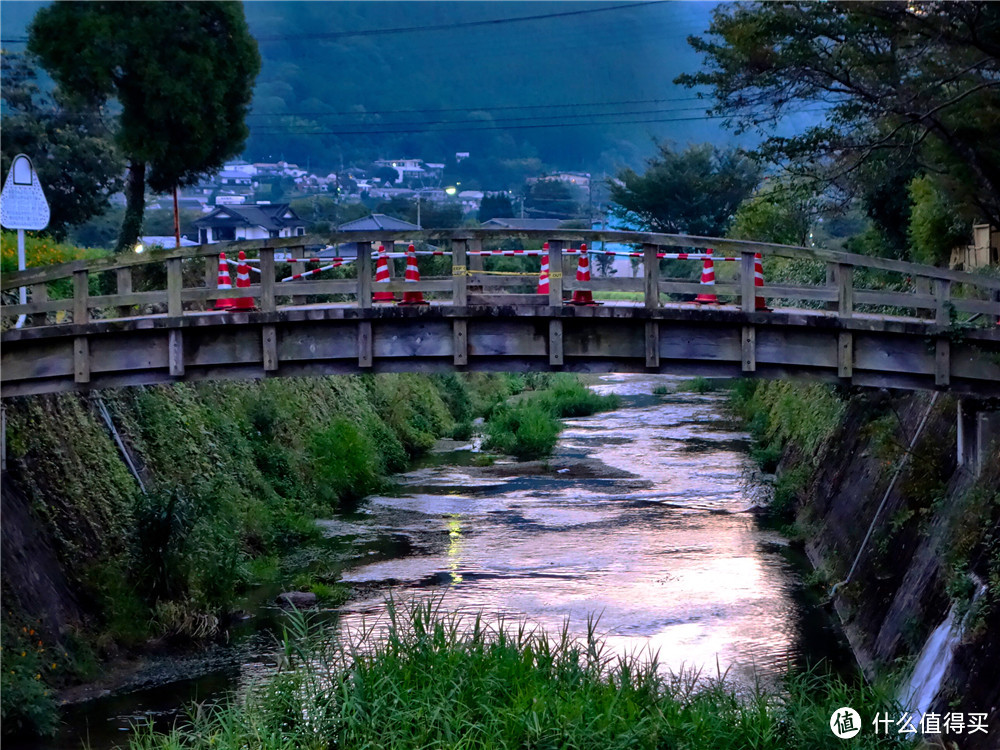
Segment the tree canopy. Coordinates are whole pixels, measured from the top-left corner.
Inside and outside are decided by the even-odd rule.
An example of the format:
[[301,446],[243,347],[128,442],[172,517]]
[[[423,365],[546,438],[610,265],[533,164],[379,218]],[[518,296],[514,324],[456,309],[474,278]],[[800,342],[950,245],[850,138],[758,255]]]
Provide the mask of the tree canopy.
[[623,170],[610,184],[611,214],[631,225],[643,230],[719,237],[724,234],[740,204],[749,196],[760,181],[761,175],[759,168],[752,160],[737,150],[719,150],[709,144],[693,145],[678,153],[668,144],[658,144],[659,155],[648,160],[646,173],[640,175],[630,169]]
[[126,188],[128,207],[117,249],[131,248],[140,233],[145,183],[158,193],[195,181],[199,175],[219,168],[229,158],[240,154],[248,134],[245,122],[260,61],[255,40],[250,36],[241,4],[234,2],[61,2],[42,8],[29,26],[29,47],[63,89],[96,105],[114,97],[121,109],[115,140],[130,162]]
[[[942,190],[983,217],[1000,226],[1000,82],[1000,4],[984,2],[943,3],[937,2],[759,2],[721,6],[714,11],[708,37],[689,37],[689,43],[705,57],[703,71],[675,79],[684,86],[709,86],[716,103],[709,113],[723,116],[739,132],[755,129],[766,137],[758,153],[851,194],[870,184],[871,172],[904,189],[917,171],[932,175]],[[792,137],[776,136],[773,129],[788,115],[805,109],[822,117],[822,122]]]
[[38,88],[35,68],[26,56],[4,51],[2,57],[2,97],[5,107],[2,134],[2,173],[6,174],[15,156],[22,153],[31,159],[50,205],[51,216],[47,232],[59,239],[65,238],[69,226],[77,225],[107,210],[109,196],[120,189],[124,163],[114,146],[107,115],[69,96],[58,87],[47,95]]

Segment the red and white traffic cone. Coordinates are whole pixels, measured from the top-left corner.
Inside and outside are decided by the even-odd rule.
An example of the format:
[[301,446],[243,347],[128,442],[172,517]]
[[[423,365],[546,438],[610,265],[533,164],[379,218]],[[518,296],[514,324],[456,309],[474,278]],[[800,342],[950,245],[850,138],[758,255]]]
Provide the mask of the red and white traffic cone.
[[[375,281],[377,283],[389,283],[391,279],[389,274],[388,261],[385,251],[384,245],[379,244]],[[373,293],[373,301],[378,302],[391,302],[395,301],[395,296],[392,292],[382,291],[377,291]]]
[[[577,282],[590,282],[591,280],[586,244],[581,244],[580,253],[576,277]],[[594,301],[590,290],[582,290],[578,289],[574,291],[572,299],[568,304],[577,305],[587,305],[591,306],[599,304]]]
[[[237,289],[245,289],[251,286],[249,275],[249,266],[246,261],[245,251],[240,251],[238,255],[238,260],[236,286]],[[255,306],[253,298],[249,297],[234,298],[231,311],[243,311],[254,310]]]
[[[217,287],[220,290],[228,290],[232,289],[227,260],[224,252],[219,255],[219,267]],[[229,298],[217,299],[215,309],[224,311],[232,308],[235,303],[233,299]]]
[[756,296],[755,294],[755,309],[758,311],[772,311],[767,306],[763,291],[764,284],[762,262],[762,256],[758,252],[755,256],[754,267]]
[[[405,282],[420,282],[420,277],[414,245],[410,244],[407,251],[407,264],[405,276]],[[424,299],[421,291],[414,292],[404,292],[402,301],[397,304],[401,305],[418,305],[429,304]]]
[[543,255],[541,259],[541,266],[537,289],[537,293],[540,294],[548,295],[550,291],[549,282],[549,260],[548,255]]
[[700,284],[704,286],[713,287],[713,289],[706,290],[696,296],[695,302],[702,304],[718,304],[717,296],[714,292],[715,277],[714,272],[714,263],[711,255],[713,250],[709,248],[705,252],[706,256],[703,262],[703,267]]

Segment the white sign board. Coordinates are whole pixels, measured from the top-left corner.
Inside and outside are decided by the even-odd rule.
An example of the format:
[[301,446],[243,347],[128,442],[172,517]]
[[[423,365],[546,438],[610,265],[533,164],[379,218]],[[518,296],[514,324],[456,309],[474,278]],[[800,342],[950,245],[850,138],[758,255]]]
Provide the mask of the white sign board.
[[22,154],[15,157],[0,194],[0,224],[9,229],[40,230],[47,227],[50,217],[50,210],[37,175],[28,157]]

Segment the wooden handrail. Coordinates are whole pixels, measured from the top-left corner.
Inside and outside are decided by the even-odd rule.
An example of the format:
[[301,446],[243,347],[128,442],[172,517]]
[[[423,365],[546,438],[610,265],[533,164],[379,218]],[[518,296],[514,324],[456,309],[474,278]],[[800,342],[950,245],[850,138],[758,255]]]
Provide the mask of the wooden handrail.
[[1000,289],[1000,279],[903,261],[873,257],[824,249],[675,234],[597,230],[548,230],[459,229],[455,230],[426,230],[414,232],[345,232],[211,244],[133,254],[124,254],[5,273],[0,281],[0,291],[68,278],[78,271],[92,273],[165,262],[170,259],[202,258],[217,255],[221,252],[234,255],[240,251],[255,252],[265,248],[278,249],[300,248],[307,245],[424,240],[428,241],[521,238],[573,243],[586,242],[592,247],[600,241],[662,247],[711,248],[718,254],[738,255],[745,252],[882,270],[919,277],[971,284],[988,289]]

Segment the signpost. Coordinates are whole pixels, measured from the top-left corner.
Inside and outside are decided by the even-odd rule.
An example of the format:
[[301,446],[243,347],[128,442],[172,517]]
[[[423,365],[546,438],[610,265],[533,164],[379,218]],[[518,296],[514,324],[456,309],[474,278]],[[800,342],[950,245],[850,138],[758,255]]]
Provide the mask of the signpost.
[[[18,233],[18,270],[25,270],[26,266],[24,242],[24,230],[44,230],[49,223],[50,211],[38,177],[29,158],[22,154],[14,158],[0,195],[0,224],[9,229],[16,229]],[[22,305],[27,304],[27,290],[22,285],[19,292],[19,300]],[[15,323],[18,328],[23,326],[27,316],[22,314]]]

